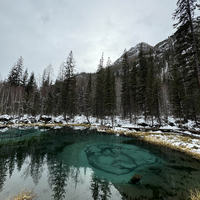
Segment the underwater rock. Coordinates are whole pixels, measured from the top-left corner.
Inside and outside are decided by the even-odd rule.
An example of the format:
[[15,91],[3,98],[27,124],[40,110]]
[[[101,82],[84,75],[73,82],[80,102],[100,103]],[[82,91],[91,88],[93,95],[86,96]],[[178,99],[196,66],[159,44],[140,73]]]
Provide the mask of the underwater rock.
[[124,144],[114,144],[103,142],[98,142],[100,143],[95,143],[87,146],[84,150],[84,154],[86,154],[88,162],[89,165],[94,169],[101,170],[101,171],[119,176],[120,175],[128,174],[134,172],[137,168],[144,167],[144,165],[149,166],[160,162],[160,159],[152,154],[148,151],[146,150],[142,150],[134,145]]
[[139,174],[135,174],[130,180],[128,183],[133,184],[135,184],[139,182],[142,178],[143,177]]

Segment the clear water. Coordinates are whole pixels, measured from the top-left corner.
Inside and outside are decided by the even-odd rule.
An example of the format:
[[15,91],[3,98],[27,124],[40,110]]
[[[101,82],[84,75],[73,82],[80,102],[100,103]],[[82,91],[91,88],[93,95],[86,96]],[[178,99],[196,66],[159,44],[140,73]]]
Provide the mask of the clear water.
[[[38,200],[47,200],[54,199],[59,200],[70,199],[111,199],[115,200],[122,199],[188,199],[190,189],[199,188],[200,174],[200,163],[182,154],[176,152],[169,149],[148,145],[141,141],[136,139],[123,137],[117,137],[114,135],[107,135],[98,133],[94,130],[74,130],[70,128],[64,128],[59,130],[39,128],[19,129],[10,129],[4,132],[0,132],[0,199],[5,199],[11,194],[15,194],[19,191],[25,188],[34,190],[38,195]],[[128,183],[135,173],[142,175],[141,181],[134,185]]]

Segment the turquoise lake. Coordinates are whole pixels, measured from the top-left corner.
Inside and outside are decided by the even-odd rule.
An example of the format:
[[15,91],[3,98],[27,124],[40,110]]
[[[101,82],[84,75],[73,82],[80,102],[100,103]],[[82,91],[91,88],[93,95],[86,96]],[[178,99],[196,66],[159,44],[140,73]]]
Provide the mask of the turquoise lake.
[[[99,133],[95,130],[75,130],[69,127],[65,127],[61,129],[57,129],[40,127],[35,128],[13,128],[0,133],[0,199],[3,200],[12,194],[16,194],[24,188],[33,189],[38,196],[37,200],[48,200],[53,199],[57,200],[76,199],[80,200],[93,199],[111,199],[115,200],[122,199],[188,199],[190,189],[199,188],[200,176],[200,162],[185,155],[169,149],[151,145],[135,138],[119,137],[115,135]],[[139,183],[133,185],[128,183],[135,174],[140,174],[142,178]]]

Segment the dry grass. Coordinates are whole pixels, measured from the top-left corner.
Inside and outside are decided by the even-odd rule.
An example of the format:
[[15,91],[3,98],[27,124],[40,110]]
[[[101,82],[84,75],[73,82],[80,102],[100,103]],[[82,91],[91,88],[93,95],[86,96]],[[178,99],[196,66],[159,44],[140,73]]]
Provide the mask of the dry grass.
[[153,144],[165,146],[166,148],[170,148],[184,153],[191,156],[196,159],[200,160],[200,154],[196,152],[194,152],[189,148],[188,148],[186,143],[185,145],[186,140],[185,142],[184,137],[183,138],[182,136],[183,140],[180,140],[184,143],[179,145],[180,146],[174,145],[169,141],[161,140],[157,140],[156,138],[152,137],[147,137],[149,138],[144,138],[144,140]]
[[42,123],[30,123],[26,124],[24,123],[20,123],[18,124],[14,124],[10,125],[10,124],[4,126],[7,127],[11,128],[14,127],[31,127],[38,126],[47,127],[62,126],[62,127],[69,126],[81,126],[86,127],[90,127],[93,125],[85,124],[68,124],[52,123],[53,124],[48,123],[50,124],[46,123],[48,124]]
[[182,141],[186,143],[191,143],[192,142],[191,137],[185,136],[178,136],[177,138]]
[[33,191],[34,190],[27,191],[29,190],[25,189],[21,191],[16,195],[17,196],[12,195],[8,198],[5,200],[36,200],[37,196]]
[[190,190],[190,199],[193,200],[200,200],[200,190],[196,189],[194,190]]
[[[87,124],[66,124],[63,126],[80,126],[87,127],[91,127],[91,125]],[[54,126],[55,126],[55,125],[54,124]]]
[[[116,133],[120,135],[125,135],[128,137],[137,137],[141,139],[142,140],[155,145],[163,146],[167,148],[173,149],[177,151],[182,152],[196,159],[200,160],[200,154],[197,152],[192,151],[198,149],[198,147],[196,146],[193,148],[187,148],[188,144],[192,142],[192,137],[188,136],[175,135],[171,133],[164,133],[165,137],[166,136],[168,137],[164,139],[162,137],[163,134],[162,133],[144,132],[123,131],[125,130],[116,131],[111,129],[106,130],[107,133]],[[178,145],[174,145],[174,141],[178,142],[180,144]],[[197,143],[195,144],[198,145]]]

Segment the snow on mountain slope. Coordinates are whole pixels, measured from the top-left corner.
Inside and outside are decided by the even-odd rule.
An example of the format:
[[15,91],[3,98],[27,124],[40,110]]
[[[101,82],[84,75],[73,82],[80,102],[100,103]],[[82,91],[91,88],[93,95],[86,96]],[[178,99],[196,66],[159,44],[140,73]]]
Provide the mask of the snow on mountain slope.
[[[142,46],[142,51],[143,49],[144,53],[148,53],[150,49],[152,49],[154,53],[154,55],[158,57],[159,58],[163,58],[167,57],[165,55],[172,47],[174,42],[173,37],[174,36],[171,36],[166,39],[160,42],[154,46],[154,47],[144,42],[138,44],[134,47],[131,47],[127,52],[127,56],[128,54],[129,61],[133,61],[133,60],[137,59],[138,55],[139,55],[140,49]],[[123,53],[122,56],[115,61],[114,64],[115,65],[120,65],[123,59]]]

